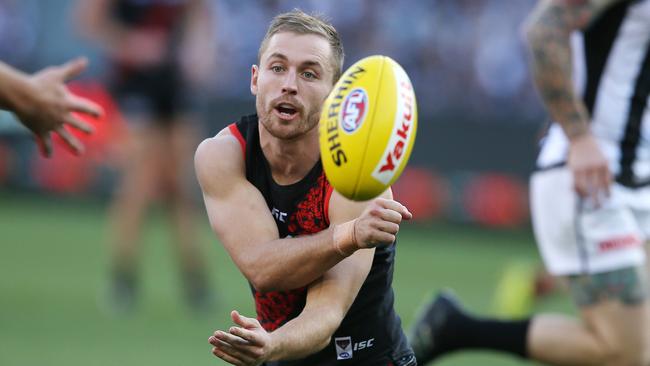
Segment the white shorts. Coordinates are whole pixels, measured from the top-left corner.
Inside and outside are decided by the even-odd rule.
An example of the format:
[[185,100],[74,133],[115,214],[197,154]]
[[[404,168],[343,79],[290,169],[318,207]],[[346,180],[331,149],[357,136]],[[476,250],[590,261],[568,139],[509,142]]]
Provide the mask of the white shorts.
[[650,236],[650,187],[632,189],[616,184],[611,187],[610,197],[602,202],[600,208],[596,208],[587,200],[582,199],[574,192],[572,175],[566,166],[533,173],[531,180],[531,206],[533,226],[539,249],[549,272],[555,275],[588,274],[598,273],[642,265],[645,261],[644,243]]

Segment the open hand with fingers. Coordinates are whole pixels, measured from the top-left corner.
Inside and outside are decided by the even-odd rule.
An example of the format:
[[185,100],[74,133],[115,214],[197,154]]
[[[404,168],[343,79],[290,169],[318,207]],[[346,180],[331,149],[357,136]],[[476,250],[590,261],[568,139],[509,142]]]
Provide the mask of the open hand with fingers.
[[231,318],[237,326],[233,326],[227,331],[217,330],[208,340],[213,347],[211,352],[221,359],[233,365],[244,366],[255,366],[260,365],[270,358],[272,349],[272,340],[270,335],[260,324],[256,319],[243,316],[236,311],[231,311]]
[[51,132],[58,134],[66,144],[77,154],[81,154],[84,149],[83,144],[64,127],[68,125],[86,133],[93,133],[92,126],[76,117],[73,112],[83,113],[98,118],[103,112],[101,107],[91,101],[73,94],[65,87],[65,82],[81,73],[87,66],[88,61],[84,58],[78,58],[59,66],[46,68],[28,77],[26,81],[25,89],[21,96],[20,102],[15,105],[14,112],[23,124],[34,133],[39,143],[42,154],[49,157],[52,152],[52,145]]

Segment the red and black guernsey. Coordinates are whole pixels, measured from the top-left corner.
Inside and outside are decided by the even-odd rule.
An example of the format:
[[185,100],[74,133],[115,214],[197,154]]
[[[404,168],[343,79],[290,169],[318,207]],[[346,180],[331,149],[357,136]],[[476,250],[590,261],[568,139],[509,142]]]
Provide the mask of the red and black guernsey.
[[[394,295],[391,287],[394,265],[395,245],[377,248],[371,270],[353,304],[327,347],[321,351],[302,360],[286,361],[266,364],[270,366],[290,366],[365,365],[415,365],[414,360],[408,363],[412,353],[401,328],[401,321],[393,309]],[[269,164],[262,151],[259,140],[259,123],[256,115],[250,115],[229,126],[230,131],[240,142],[245,159],[247,180],[261,192],[276,223],[281,237],[309,235],[329,228],[328,209],[332,188],[326,178],[320,161],[316,163],[307,175],[300,181],[290,185],[279,185],[273,180]],[[258,319],[267,331],[272,331],[299,315],[304,307],[306,298],[306,287],[291,290],[262,293],[251,287],[255,300]]]

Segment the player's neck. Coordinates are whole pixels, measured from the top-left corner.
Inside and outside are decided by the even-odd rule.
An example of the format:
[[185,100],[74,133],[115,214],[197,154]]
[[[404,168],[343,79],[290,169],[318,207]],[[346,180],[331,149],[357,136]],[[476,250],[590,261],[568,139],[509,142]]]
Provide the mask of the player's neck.
[[292,140],[284,140],[276,138],[267,133],[260,131],[260,143],[265,157],[269,163],[274,180],[279,184],[286,185],[298,182],[306,176],[320,158],[318,135],[318,128],[316,127],[304,135]]

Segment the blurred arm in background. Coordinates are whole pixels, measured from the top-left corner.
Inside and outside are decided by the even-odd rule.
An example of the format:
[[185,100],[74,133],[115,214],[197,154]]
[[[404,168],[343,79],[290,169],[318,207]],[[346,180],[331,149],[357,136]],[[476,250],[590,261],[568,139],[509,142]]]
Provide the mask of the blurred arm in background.
[[179,63],[187,82],[192,86],[200,88],[209,87],[210,82],[215,79],[210,75],[214,71],[217,60],[216,57],[216,31],[214,25],[215,20],[210,6],[203,0],[193,0],[189,4],[184,23],[179,55]]
[[66,124],[90,134],[93,130],[91,126],[74,116],[72,112],[80,112],[96,117],[100,116],[103,112],[99,106],[89,100],[74,95],[65,87],[65,82],[81,73],[87,67],[87,59],[79,58],[58,66],[46,68],[32,75],[25,74],[0,61],[0,108],[9,110],[15,113],[18,118],[35,136],[39,144],[42,154],[49,157],[52,153],[52,145],[51,132],[58,134],[69,147],[77,154],[81,154],[84,148],[80,141],[64,128]]
[[585,105],[575,92],[572,79],[573,67],[570,38],[573,31],[584,29],[607,8],[620,0],[594,0],[590,1],[575,1],[570,5],[566,5],[561,1],[541,1],[526,22],[526,33],[533,55],[531,63],[534,80],[544,103],[554,121],[560,124],[570,142],[570,146],[567,164],[573,174],[575,190],[583,197],[590,196],[597,205],[603,194],[608,196],[612,178],[606,160],[590,130],[589,123],[590,117]]

